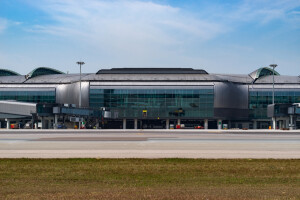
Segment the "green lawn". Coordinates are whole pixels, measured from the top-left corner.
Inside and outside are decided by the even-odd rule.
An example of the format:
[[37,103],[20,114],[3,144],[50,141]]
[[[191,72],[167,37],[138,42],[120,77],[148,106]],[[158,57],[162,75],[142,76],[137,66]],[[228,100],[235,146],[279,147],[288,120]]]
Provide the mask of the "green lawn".
[[0,159],[0,199],[300,199],[300,160],[256,160],[246,159],[218,160],[195,159]]

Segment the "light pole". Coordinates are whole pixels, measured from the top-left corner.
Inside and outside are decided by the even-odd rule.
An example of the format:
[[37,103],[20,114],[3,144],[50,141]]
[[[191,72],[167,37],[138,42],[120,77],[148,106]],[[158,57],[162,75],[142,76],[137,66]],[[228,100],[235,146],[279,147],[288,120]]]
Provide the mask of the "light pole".
[[81,66],[85,64],[84,62],[80,61],[77,62],[77,63],[80,67],[80,86],[79,99],[79,108],[81,108]]
[[[272,104],[275,104],[274,91],[274,70],[277,66],[277,64],[270,64],[269,66],[273,68],[273,83],[272,98]],[[273,124],[273,129],[276,129],[276,118],[274,117],[272,118]]]

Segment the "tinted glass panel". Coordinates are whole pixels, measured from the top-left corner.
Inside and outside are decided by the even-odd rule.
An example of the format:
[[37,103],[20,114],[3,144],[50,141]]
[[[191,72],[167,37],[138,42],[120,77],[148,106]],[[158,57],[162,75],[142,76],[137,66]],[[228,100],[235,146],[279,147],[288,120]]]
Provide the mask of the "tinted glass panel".
[[[272,104],[272,90],[251,90],[249,93],[249,100],[250,118],[255,119],[267,119],[267,108],[268,104]],[[300,97],[300,90],[280,90],[276,89],[274,93],[274,99],[275,103],[299,103]]]
[[214,93],[213,89],[201,89],[197,90],[193,89],[121,89],[90,89],[90,106],[95,108],[106,107],[118,113],[118,117],[139,118],[145,117],[152,118],[164,117],[173,118],[179,117],[184,118],[206,118],[213,117],[213,113]]

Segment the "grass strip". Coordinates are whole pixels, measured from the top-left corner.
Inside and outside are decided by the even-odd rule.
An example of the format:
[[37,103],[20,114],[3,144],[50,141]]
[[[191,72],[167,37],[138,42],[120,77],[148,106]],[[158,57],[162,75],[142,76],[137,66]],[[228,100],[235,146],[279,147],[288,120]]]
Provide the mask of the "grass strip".
[[135,159],[0,159],[0,199],[300,199],[300,160],[246,159]]

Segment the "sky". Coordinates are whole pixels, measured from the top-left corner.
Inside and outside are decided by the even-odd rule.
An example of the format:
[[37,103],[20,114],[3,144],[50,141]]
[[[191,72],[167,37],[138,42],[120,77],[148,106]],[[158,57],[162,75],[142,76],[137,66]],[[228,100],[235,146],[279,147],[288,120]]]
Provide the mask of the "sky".
[[284,75],[300,75],[300,0],[190,0],[59,0],[0,0],[0,68],[13,70],[21,74],[26,74],[38,67],[51,67],[67,73],[79,73],[79,66],[75,63],[80,60],[85,62],[81,72],[88,73],[95,73],[100,69],[130,67],[186,67],[198,69],[204,69],[209,73],[247,74],[261,67],[265,67],[274,63],[278,64],[277,71]]

